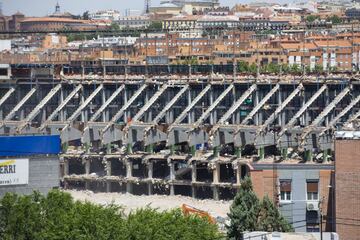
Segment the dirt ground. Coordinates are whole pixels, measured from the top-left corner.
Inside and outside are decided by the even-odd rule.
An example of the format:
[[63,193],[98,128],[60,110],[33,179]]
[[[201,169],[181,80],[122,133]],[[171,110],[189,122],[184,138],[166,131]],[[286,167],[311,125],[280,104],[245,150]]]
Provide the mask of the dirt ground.
[[67,190],[66,192],[70,193],[75,200],[86,201],[98,204],[105,205],[112,203],[123,206],[126,214],[135,209],[144,207],[148,206],[162,210],[166,210],[179,207],[184,203],[191,206],[201,210],[209,212],[214,218],[219,217],[226,218],[232,201],[228,201],[202,200],[194,199],[189,197],[181,196],[175,196],[153,195],[150,196],[144,195],[139,196],[130,194],[112,193],[94,193],[90,191],[83,191]]

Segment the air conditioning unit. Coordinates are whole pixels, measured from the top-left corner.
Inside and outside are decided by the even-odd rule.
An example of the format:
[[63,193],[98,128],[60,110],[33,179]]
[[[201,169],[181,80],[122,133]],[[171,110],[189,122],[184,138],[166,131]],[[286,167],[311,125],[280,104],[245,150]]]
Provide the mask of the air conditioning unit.
[[310,211],[318,211],[319,209],[319,203],[317,202],[308,202],[307,205],[307,210]]

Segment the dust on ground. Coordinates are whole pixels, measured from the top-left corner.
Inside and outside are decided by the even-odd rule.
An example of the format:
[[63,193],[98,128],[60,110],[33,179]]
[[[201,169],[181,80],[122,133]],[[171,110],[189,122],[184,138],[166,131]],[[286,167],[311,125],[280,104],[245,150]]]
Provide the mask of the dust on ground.
[[86,201],[102,205],[107,205],[112,203],[124,207],[125,214],[127,214],[131,211],[148,206],[152,208],[156,208],[160,210],[167,210],[175,208],[181,207],[182,204],[186,204],[201,210],[206,211],[215,218],[218,217],[226,218],[232,201],[217,201],[209,199],[204,200],[196,199],[189,197],[177,195],[173,196],[159,195],[143,195],[139,196],[126,193],[127,194],[117,193],[94,193],[91,191],[86,191],[66,190],[66,192],[70,193],[75,200]]

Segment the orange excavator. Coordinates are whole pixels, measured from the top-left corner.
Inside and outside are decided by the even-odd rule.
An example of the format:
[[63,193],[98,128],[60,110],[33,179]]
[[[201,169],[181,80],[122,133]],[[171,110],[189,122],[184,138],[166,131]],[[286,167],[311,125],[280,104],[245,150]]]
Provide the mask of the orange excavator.
[[191,214],[194,214],[207,219],[209,223],[216,224],[216,220],[207,212],[193,207],[185,204],[182,204],[181,208],[184,215],[187,216]]

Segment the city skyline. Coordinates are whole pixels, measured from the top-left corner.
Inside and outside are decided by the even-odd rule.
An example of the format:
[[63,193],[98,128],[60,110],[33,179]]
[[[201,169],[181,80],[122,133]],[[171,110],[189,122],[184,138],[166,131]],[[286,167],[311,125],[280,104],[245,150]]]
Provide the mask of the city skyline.
[[[31,9],[29,5],[29,0],[0,0],[2,6],[3,14],[8,15],[14,14],[15,12],[19,11],[28,16],[43,16],[51,14],[54,12],[56,3],[59,2],[62,12],[69,12],[76,15],[81,14],[86,11],[92,12],[98,10],[104,10],[111,9],[121,11],[119,12],[124,15],[125,9],[131,9],[144,10],[144,1],[142,0],[127,1],[123,0],[107,0],[99,1],[101,0],[91,1],[91,4],[89,4],[89,0],[76,0],[75,2],[71,0],[31,0]],[[241,1],[237,0],[220,0],[220,4],[231,7],[237,3],[244,3],[251,2],[251,0],[245,0]],[[152,0],[152,6],[159,5],[161,0]],[[280,0],[275,2],[284,2]]]

